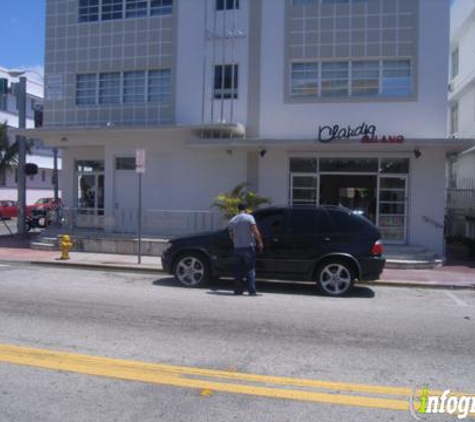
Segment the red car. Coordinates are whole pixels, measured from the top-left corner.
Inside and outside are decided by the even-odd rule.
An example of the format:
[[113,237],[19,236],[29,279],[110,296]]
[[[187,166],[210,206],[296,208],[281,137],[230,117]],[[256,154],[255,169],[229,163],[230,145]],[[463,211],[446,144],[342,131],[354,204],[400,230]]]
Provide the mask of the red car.
[[[56,206],[55,203],[55,199],[53,198],[39,198],[35,203],[35,204],[27,206],[28,211],[29,213],[32,209],[45,210],[54,210]],[[61,198],[58,198],[58,203],[61,207],[62,203]]]
[[17,216],[18,213],[16,201],[8,200],[0,200],[0,220],[5,219],[9,219]]

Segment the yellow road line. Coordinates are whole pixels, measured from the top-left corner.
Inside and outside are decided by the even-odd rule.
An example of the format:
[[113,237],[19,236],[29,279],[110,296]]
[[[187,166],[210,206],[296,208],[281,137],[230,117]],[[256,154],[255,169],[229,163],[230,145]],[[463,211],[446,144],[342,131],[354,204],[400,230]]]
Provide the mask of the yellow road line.
[[[148,363],[100,357],[0,344],[0,362],[98,376],[186,388],[202,389],[229,393],[251,395],[263,397],[373,408],[393,410],[409,410],[408,398],[411,393],[411,389],[401,388],[330,382],[248,374],[242,373]],[[405,396],[403,400],[323,392],[308,391],[285,388],[274,388],[267,386],[237,384],[216,381],[216,379],[223,379],[235,381],[268,384],[290,387],[305,387],[379,395],[392,395]],[[209,378],[213,380],[186,378],[190,376]],[[430,394],[438,394],[434,390]]]

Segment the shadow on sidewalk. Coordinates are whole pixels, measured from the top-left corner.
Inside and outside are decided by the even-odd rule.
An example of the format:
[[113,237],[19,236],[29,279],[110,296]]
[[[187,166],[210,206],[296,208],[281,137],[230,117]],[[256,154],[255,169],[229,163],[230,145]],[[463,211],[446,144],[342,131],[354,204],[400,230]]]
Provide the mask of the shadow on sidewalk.
[[23,235],[13,234],[15,235],[0,235],[0,247],[11,248],[26,249],[30,249],[30,243],[39,236],[39,233],[27,233]]
[[[257,280],[257,288],[258,292],[263,294],[267,293],[300,295],[307,296],[324,296],[317,293],[314,283],[298,283]],[[208,290],[207,294],[219,296],[233,296],[233,280],[227,279],[221,279],[209,284],[208,286],[198,287],[197,290]],[[372,289],[365,286],[355,286],[349,295],[344,298],[350,298],[371,299],[375,297],[375,293]],[[153,282],[153,286],[173,287],[185,289],[179,282],[172,277],[167,277]]]
[[446,262],[443,267],[451,267],[455,266],[460,267],[475,268],[475,259],[470,256],[469,250],[467,246],[459,242],[452,243],[446,243]]

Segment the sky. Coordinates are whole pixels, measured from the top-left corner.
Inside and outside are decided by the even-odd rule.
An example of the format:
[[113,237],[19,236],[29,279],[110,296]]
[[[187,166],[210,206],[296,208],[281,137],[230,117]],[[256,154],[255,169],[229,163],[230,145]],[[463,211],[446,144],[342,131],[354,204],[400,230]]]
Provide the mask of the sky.
[[0,0],[0,66],[12,69],[24,68],[34,69],[42,73],[44,60],[45,20],[45,0]]

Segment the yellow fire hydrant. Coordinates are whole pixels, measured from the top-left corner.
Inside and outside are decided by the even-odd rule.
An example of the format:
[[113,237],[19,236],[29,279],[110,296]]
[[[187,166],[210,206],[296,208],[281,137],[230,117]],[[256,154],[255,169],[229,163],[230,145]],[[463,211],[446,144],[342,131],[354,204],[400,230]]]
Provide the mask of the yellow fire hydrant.
[[73,243],[72,243],[69,235],[61,235],[61,240],[59,244],[61,253],[60,259],[62,260],[66,260],[70,259],[69,252],[73,245]]

